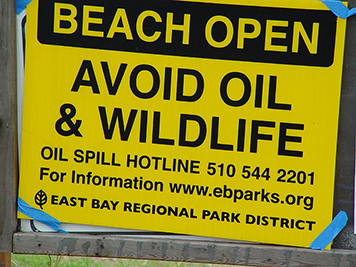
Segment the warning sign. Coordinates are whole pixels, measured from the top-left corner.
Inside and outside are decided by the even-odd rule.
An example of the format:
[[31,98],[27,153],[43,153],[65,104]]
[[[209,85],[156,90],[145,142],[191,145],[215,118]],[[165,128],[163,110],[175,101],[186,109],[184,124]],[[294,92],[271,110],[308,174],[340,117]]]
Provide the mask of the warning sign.
[[[259,1],[200,1],[140,0],[130,1],[34,0],[28,8],[23,136],[21,155],[20,199],[29,205],[48,214],[62,222],[107,226],[200,235],[307,247],[331,221],[332,213],[338,118],[344,41],[346,21],[337,18],[319,1],[281,0]],[[20,212],[18,218],[29,218]]]

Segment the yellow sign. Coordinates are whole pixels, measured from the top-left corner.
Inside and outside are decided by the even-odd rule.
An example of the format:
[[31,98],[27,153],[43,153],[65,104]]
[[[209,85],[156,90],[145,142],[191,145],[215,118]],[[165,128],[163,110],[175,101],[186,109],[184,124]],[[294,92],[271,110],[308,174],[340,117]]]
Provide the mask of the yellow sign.
[[[118,227],[218,237],[307,247],[331,221],[332,213],[338,118],[344,41],[346,21],[336,18],[320,1],[282,0],[258,1],[197,1],[141,0],[129,1],[35,0],[28,6],[25,94],[21,159],[20,198],[32,207],[41,210],[62,222]],[[18,218],[28,218],[20,212]]]

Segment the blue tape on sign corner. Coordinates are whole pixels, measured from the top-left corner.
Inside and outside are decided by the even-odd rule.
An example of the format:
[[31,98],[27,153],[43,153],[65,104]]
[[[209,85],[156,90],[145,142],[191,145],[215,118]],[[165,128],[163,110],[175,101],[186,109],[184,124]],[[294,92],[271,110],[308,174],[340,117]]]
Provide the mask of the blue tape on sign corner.
[[16,0],[16,13],[17,15],[21,13],[27,6],[32,0]]
[[323,231],[311,244],[309,248],[313,249],[322,250],[334,239],[345,226],[348,220],[348,218],[346,212],[342,211],[340,211],[335,217],[333,220]]
[[18,198],[18,211],[33,219],[34,220],[38,221],[48,226],[54,230],[60,233],[69,233],[65,231],[60,229],[59,230],[60,221],[59,221],[53,217],[46,213],[31,206],[24,201],[19,197]]
[[351,9],[351,10],[344,5],[341,1],[335,0],[321,0],[335,15],[341,18],[345,19],[351,16],[356,14],[356,8]]

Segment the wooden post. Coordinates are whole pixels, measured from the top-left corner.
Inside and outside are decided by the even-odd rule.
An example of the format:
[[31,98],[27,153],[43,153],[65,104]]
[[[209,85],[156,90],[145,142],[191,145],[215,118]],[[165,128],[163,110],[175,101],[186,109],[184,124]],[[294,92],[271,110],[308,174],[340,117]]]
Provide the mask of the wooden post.
[[18,175],[17,148],[16,89],[16,23],[15,0],[8,0],[4,1],[0,1],[0,266],[9,266],[13,244],[12,237],[17,225],[16,211],[17,179]]
[[11,253],[0,253],[0,267],[11,267]]

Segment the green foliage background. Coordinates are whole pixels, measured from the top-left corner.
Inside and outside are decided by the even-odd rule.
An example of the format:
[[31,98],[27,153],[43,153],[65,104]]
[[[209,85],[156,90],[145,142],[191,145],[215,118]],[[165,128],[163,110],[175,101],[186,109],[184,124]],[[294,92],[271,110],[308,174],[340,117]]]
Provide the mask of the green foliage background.
[[23,267],[40,267],[44,266],[53,267],[135,267],[139,266],[152,267],[224,267],[229,265],[223,265],[195,263],[179,262],[169,262],[161,261],[143,260],[125,259],[105,258],[83,257],[66,256],[38,255],[12,254],[12,267],[20,266]]

